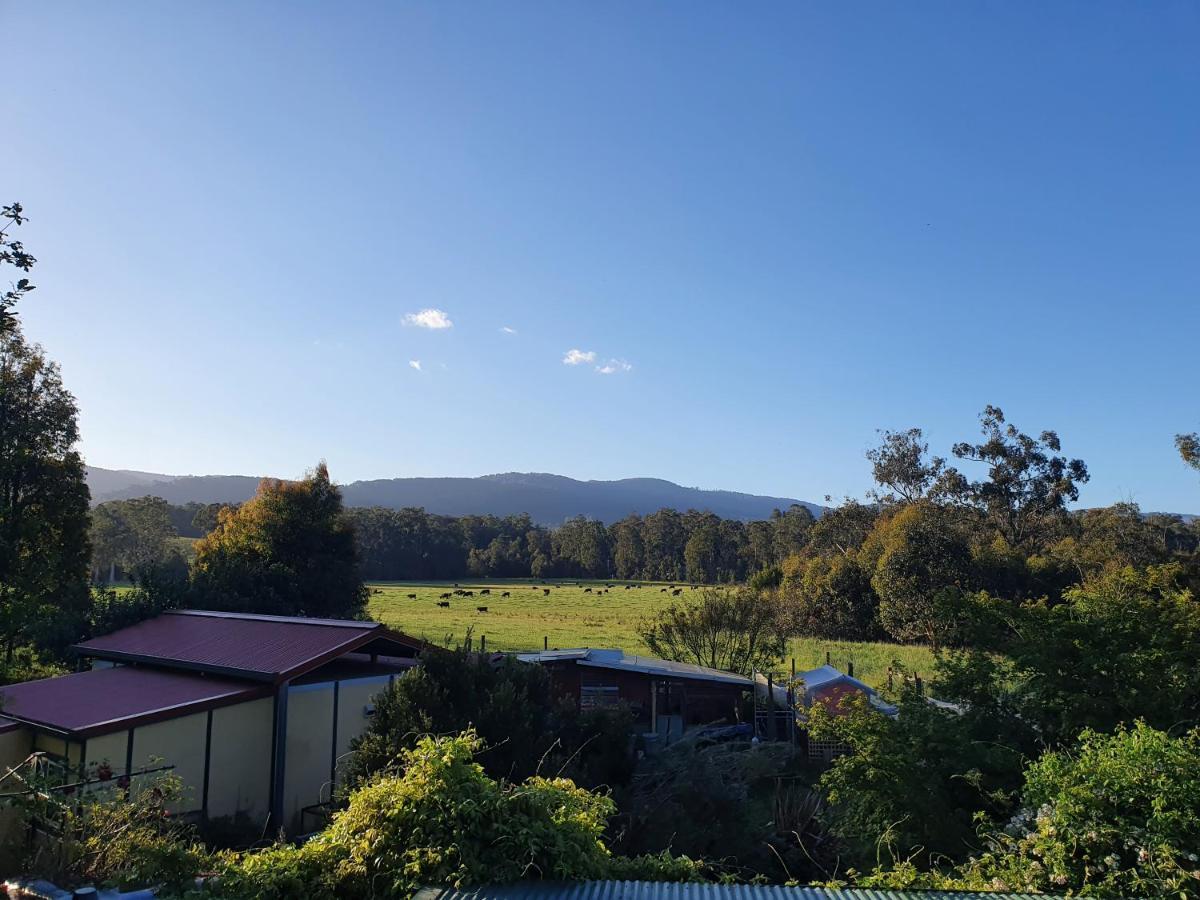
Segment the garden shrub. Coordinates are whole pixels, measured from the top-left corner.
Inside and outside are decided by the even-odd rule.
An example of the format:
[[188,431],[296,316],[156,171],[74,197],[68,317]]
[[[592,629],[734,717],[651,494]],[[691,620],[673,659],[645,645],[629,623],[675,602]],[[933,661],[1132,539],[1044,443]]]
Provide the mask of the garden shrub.
[[491,779],[475,759],[484,742],[473,730],[452,738],[421,737],[413,749],[405,751],[399,767],[403,774],[382,774],[358,787],[327,829],[301,847],[281,847],[222,856],[223,873],[215,890],[223,896],[261,900],[406,897],[423,885],[463,886],[531,879],[578,880],[614,877],[671,878],[677,875],[695,879],[700,869],[694,862],[663,856],[615,862],[603,840],[604,828],[616,809],[609,797],[584,790],[567,779],[532,777],[517,785]]
[[[125,889],[161,885],[171,888],[186,884],[207,864],[207,853],[196,841],[193,827],[168,814],[184,794],[181,780],[170,773],[138,778],[133,788],[103,780],[103,766],[90,766],[85,781],[93,782],[80,796],[74,788],[56,788],[60,777],[48,769],[44,757],[36,756],[15,775],[29,791],[13,794],[8,801],[17,808],[19,823],[8,829],[13,844],[6,855],[15,861],[18,871],[64,885],[92,883]],[[40,836],[34,841],[23,840],[31,828]]]
[[631,775],[633,757],[629,738],[634,721],[625,706],[580,712],[574,702],[557,702],[550,676],[543,667],[506,657],[498,661],[461,651],[426,654],[420,667],[410,671],[375,698],[375,713],[367,731],[355,740],[345,783],[350,790],[379,772],[396,771],[402,766],[402,751],[413,749],[422,734],[456,734],[470,728],[484,741],[476,759],[490,776],[517,781],[536,774],[550,773],[566,775],[585,787],[622,784]]

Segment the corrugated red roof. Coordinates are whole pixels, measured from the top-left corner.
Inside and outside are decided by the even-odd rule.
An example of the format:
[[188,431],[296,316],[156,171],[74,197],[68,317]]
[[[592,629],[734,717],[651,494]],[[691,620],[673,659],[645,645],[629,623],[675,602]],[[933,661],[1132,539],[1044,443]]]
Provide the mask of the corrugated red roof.
[[75,649],[87,656],[122,661],[133,661],[276,682],[287,680],[379,638],[408,642],[414,650],[420,645],[373,622],[298,618],[186,610],[170,612],[111,634],[78,644]]
[[129,666],[117,666],[0,687],[0,697],[5,717],[82,737],[116,731],[147,723],[240,702],[272,693],[269,685],[204,675]]

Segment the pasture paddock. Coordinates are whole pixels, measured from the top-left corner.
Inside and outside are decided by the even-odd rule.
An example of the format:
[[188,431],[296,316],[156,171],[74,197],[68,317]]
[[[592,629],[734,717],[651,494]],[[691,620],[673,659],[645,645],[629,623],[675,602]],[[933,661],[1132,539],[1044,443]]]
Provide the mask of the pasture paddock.
[[[541,650],[545,636],[550,647],[612,647],[635,653],[649,654],[638,632],[641,624],[662,606],[697,595],[690,585],[648,582],[616,582],[600,580],[573,580],[486,579],[477,581],[443,582],[370,582],[369,612],[372,618],[436,645],[461,642],[470,627],[476,641],[485,636],[488,650]],[[789,644],[789,658],[781,661],[780,670],[788,669],[793,656],[799,671],[824,664],[827,651],[833,664],[844,670],[848,661],[854,662],[855,674],[871,684],[882,684],[892,660],[927,676],[932,671],[933,653],[921,646],[795,638]],[[481,612],[466,592],[489,597],[488,612]],[[436,605],[449,600],[448,609]],[[680,596],[672,596],[673,589],[680,589]]]

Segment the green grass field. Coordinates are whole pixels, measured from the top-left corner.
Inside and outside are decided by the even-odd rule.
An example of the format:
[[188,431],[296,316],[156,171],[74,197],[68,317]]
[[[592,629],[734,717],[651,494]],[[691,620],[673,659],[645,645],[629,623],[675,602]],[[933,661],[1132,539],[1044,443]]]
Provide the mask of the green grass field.
[[[454,583],[371,582],[370,611],[372,618],[433,643],[460,642],[470,627],[476,642],[483,636],[489,649],[504,650],[541,649],[545,637],[550,647],[613,647],[632,653],[648,653],[638,633],[640,624],[671,598],[663,583],[636,583],[627,591],[624,582],[585,581],[551,582],[545,585],[527,580],[459,581],[460,588],[476,592],[474,597],[451,596],[449,609],[436,606],[441,594],[454,591]],[[793,656],[798,671],[824,664],[827,651],[833,664],[845,671],[847,662],[854,661],[855,674],[872,684],[881,684],[892,661],[899,660],[907,669],[927,674],[932,670],[932,653],[925,647],[878,643],[836,642],[797,637],[789,645],[789,658],[782,661],[781,669],[789,669]],[[681,600],[698,593],[684,586]],[[607,584],[614,584],[606,594],[596,593]],[[478,606],[488,606],[487,613],[477,612]],[[480,596],[480,589],[490,589],[490,595]],[[549,596],[543,595],[543,587],[550,588]]]

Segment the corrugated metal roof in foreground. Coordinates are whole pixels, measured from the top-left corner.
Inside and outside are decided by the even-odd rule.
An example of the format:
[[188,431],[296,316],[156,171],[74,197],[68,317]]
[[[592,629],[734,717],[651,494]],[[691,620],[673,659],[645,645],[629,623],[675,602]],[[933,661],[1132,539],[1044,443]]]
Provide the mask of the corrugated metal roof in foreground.
[[812,886],[790,887],[767,885],[722,885],[707,883],[647,882],[527,882],[463,889],[425,888],[416,894],[415,900],[975,900],[1048,900],[1046,895],[958,892],[948,891],[889,891],[825,888]]

